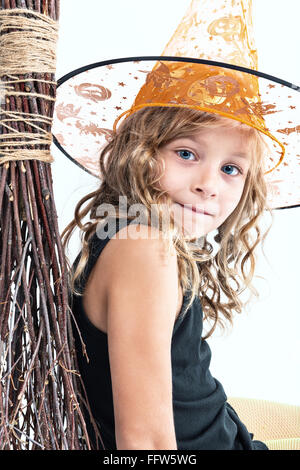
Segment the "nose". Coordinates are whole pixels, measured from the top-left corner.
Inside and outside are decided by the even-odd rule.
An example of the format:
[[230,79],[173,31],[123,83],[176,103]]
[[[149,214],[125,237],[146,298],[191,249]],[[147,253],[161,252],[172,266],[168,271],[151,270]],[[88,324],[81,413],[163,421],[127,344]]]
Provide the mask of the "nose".
[[213,198],[217,196],[219,188],[218,172],[215,168],[205,165],[197,171],[195,179],[193,183],[193,192],[198,194],[200,193],[204,199]]

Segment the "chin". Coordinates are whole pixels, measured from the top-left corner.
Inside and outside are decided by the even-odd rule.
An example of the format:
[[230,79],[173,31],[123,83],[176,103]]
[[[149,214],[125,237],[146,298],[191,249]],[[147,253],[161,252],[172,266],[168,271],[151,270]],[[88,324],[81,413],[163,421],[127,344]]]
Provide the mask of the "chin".
[[184,230],[183,234],[185,239],[187,239],[191,241],[193,241],[202,237],[206,236],[209,232],[209,230],[202,230],[194,231],[190,231],[187,229],[188,230]]

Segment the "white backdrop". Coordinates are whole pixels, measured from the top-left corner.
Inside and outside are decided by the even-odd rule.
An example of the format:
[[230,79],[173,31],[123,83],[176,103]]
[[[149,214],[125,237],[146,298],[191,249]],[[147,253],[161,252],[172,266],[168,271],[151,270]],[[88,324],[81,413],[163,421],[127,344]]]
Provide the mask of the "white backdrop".
[[[299,279],[300,252],[299,247],[300,208],[274,211],[274,223],[265,245],[266,261],[260,252],[257,273],[265,278],[265,282],[257,280],[256,285],[260,290],[262,299],[253,302],[248,310],[237,316],[233,330],[224,335],[218,333],[208,340],[212,350],[211,372],[216,378],[221,381],[228,396],[239,396],[265,399],[300,405],[300,347],[299,343],[300,313],[298,294],[300,288]],[[57,54],[57,79],[76,68],[102,60],[143,55],[159,55],[185,12],[190,0],[74,0],[61,0],[60,35]],[[256,44],[261,54],[259,60],[259,70],[300,85],[300,67],[298,57],[300,4],[299,0],[253,0],[255,18]],[[98,180],[85,172],[65,157],[53,144],[52,153],[55,160],[52,166],[52,170],[59,225],[61,231],[72,218],[76,204],[83,196],[97,188]],[[79,249],[79,240],[75,235],[71,244],[70,259],[74,259]]]

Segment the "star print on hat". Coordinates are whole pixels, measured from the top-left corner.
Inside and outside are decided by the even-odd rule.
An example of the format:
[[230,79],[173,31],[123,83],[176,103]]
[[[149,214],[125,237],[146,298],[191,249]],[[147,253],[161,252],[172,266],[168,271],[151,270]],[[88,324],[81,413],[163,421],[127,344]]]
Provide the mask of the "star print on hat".
[[160,106],[187,107],[221,115],[244,123],[261,131],[268,142],[270,150],[265,166],[269,191],[268,202],[272,208],[289,207],[300,204],[300,127],[299,123],[300,87],[257,70],[259,52],[255,47],[252,19],[252,0],[193,0],[179,25],[160,56],[131,58],[124,58],[100,62],[77,69],[58,80],[58,85],[53,128],[54,142],[66,155],[88,172],[101,178],[98,164],[100,152],[109,141],[121,121],[145,106]]

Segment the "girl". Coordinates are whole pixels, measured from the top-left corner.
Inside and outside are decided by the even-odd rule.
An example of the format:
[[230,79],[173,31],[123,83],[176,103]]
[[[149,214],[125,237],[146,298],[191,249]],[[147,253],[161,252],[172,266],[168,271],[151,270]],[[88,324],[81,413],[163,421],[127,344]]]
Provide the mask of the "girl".
[[[221,383],[211,375],[209,369],[211,353],[206,340],[218,326],[232,321],[234,311],[241,312],[242,304],[239,294],[251,285],[255,267],[254,250],[264,238],[259,228],[260,217],[266,208],[266,184],[264,178],[264,155],[266,147],[261,133],[252,127],[222,116],[184,107],[148,106],[136,111],[124,120],[100,156],[101,182],[99,189],[83,198],[76,207],[74,220],[66,227],[62,235],[65,249],[75,228],[79,226],[82,236],[82,248],[73,265],[70,287],[78,363],[93,417],[87,424],[93,445],[105,449],[228,449],[268,449],[264,443],[254,439],[228,402]],[[207,236],[214,233],[218,249],[216,254]],[[127,197],[128,211],[120,210],[120,197]],[[137,217],[135,204],[143,208],[143,218]],[[203,335],[203,322],[208,331]],[[89,221],[82,221],[88,215]]]

